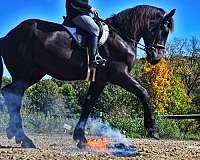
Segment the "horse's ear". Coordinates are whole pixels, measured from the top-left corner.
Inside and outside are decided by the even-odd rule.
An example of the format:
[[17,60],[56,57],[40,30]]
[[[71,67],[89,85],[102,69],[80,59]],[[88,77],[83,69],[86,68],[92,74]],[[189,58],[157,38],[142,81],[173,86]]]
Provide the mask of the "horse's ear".
[[164,21],[164,22],[168,22],[173,16],[175,13],[176,9],[172,9],[166,16],[165,14]]

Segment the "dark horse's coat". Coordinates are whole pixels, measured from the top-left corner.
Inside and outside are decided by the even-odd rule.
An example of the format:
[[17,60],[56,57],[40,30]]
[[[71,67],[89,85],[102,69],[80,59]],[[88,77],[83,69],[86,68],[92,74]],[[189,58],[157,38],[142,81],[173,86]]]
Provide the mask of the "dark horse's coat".
[[[22,127],[22,121],[20,113],[21,101],[25,91],[28,87],[38,82],[41,78],[47,74],[53,77],[63,80],[84,80],[86,76],[87,64],[85,51],[72,42],[72,38],[63,25],[36,19],[30,19],[24,21],[8,33],[5,37],[0,40],[0,68],[0,76],[2,77],[3,68],[2,64],[2,57],[12,78],[12,83],[8,85],[1,90],[8,108],[9,116],[9,125],[6,131],[9,139],[15,137],[17,143],[19,143],[24,147],[35,147],[31,139],[26,136]],[[93,109],[93,107],[100,94],[108,82],[114,84],[118,85],[139,97],[144,107],[144,124],[150,136],[155,137],[155,127],[153,115],[151,109],[151,104],[149,95],[145,89],[135,80],[128,74],[133,66],[136,56],[136,45],[142,37],[146,46],[147,60],[153,64],[157,64],[162,57],[164,47],[159,48],[158,46],[165,46],[169,31],[172,30],[173,24],[172,16],[175,14],[175,9],[166,15],[162,9],[144,5],[133,8],[127,9],[107,19],[106,22],[110,27],[111,31],[108,40],[99,50],[101,54],[107,61],[106,66],[101,68],[97,68],[97,72],[95,82],[91,82],[85,102],[82,107],[81,117],[75,129],[73,138],[79,141],[79,144],[84,144],[86,141],[84,133],[86,123],[89,115]],[[130,39],[134,40],[131,43]]]

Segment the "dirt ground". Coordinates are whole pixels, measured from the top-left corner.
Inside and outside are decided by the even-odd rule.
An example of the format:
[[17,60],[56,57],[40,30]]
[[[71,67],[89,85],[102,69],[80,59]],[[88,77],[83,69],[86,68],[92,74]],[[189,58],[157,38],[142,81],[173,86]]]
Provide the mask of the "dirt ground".
[[0,135],[0,159],[3,160],[11,159],[14,160],[20,160],[24,159],[29,160],[53,160],[74,159],[78,160],[95,159],[93,160],[100,159],[102,160],[107,159],[109,160],[114,159],[136,159],[140,160],[145,159],[153,160],[151,159],[160,160],[165,159],[169,160],[173,159],[182,160],[200,160],[200,141],[191,141],[169,140],[164,140],[140,139],[133,139],[129,140],[136,148],[140,155],[134,158],[132,157],[123,158],[112,156],[108,154],[104,153],[91,153],[81,152],[76,148],[76,144],[72,141],[72,136],[64,134],[30,134],[29,136],[31,137],[38,149],[22,149],[17,145],[15,144],[14,140],[8,140],[5,135]]

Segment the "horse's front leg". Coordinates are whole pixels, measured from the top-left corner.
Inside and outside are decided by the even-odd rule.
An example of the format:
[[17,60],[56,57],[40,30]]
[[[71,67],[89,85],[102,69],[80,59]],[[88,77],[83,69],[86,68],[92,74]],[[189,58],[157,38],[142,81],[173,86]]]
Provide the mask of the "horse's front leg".
[[98,98],[100,94],[104,88],[106,83],[102,82],[101,82],[96,81],[91,83],[88,91],[87,96],[84,103],[82,107],[82,110],[80,118],[76,126],[74,131],[73,138],[76,141],[78,141],[78,145],[76,145],[80,148],[83,148],[85,143],[86,143],[85,132],[84,134],[86,124],[89,116],[93,109],[96,101]]
[[158,131],[157,130],[155,124],[154,116],[152,112],[152,106],[151,102],[150,97],[146,89],[142,87],[139,83],[130,76],[128,72],[126,67],[123,68],[125,69],[119,71],[112,74],[111,75],[110,82],[112,83],[120,86],[126,90],[134,94],[139,98],[143,105],[144,109],[144,125],[147,131],[148,135],[149,136],[156,139],[159,139]]

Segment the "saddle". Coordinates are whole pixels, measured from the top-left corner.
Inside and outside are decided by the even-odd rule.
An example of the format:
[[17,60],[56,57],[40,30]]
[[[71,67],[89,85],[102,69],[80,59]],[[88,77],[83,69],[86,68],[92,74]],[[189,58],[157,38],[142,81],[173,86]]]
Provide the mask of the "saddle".
[[[88,33],[87,33],[77,26],[71,21],[71,19],[66,18],[68,17],[63,16],[64,21],[63,21],[62,25],[63,23],[64,26],[72,36],[79,46],[84,47],[82,48],[86,48],[87,46],[87,39]],[[107,41],[109,34],[109,28],[107,24],[103,22],[96,19],[94,19],[100,30],[98,46],[100,47],[101,46]]]

